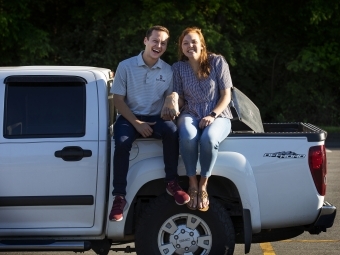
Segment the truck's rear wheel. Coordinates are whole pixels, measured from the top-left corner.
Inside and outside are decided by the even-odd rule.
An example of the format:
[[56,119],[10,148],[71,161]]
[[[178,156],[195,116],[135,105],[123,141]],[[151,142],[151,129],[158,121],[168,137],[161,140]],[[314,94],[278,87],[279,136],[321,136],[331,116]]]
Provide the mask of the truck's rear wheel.
[[228,214],[218,201],[210,197],[210,209],[206,212],[194,211],[190,210],[185,206],[179,206],[175,204],[173,197],[163,194],[151,202],[139,220],[135,238],[136,251],[138,255],[148,255],[152,254],[171,255],[193,254],[194,255],[213,254],[230,255],[234,253],[235,240],[235,236],[232,222]]

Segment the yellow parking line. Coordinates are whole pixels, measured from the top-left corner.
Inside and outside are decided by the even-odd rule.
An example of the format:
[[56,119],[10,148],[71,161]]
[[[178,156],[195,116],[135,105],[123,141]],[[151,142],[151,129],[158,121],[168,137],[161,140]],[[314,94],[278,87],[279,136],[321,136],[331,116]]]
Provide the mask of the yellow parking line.
[[[292,242],[310,243],[331,243],[340,242],[340,240],[295,240],[290,239],[286,240],[282,240],[279,242],[294,243]],[[260,246],[263,252],[263,255],[275,255],[274,249],[273,248],[271,244],[272,243],[267,242],[265,243],[260,243]]]
[[280,242],[305,242],[316,243],[321,242],[319,243],[323,242],[325,243],[328,242],[340,242],[340,240],[283,240]]
[[269,242],[265,243],[260,243],[260,246],[263,252],[263,255],[275,255],[274,249],[273,248]]

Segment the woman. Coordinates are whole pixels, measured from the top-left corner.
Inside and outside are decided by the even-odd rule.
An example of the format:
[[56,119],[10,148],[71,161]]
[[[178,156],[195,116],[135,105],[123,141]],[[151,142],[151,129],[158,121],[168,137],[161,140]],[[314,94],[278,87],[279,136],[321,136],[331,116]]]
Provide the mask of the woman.
[[[217,157],[219,145],[228,135],[231,129],[231,124],[230,119],[232,115],[228,106],[231,98],[231,92],[232,82],[228,65],[223,56],[208,52],[203,35],[200,29],[195,27],[189,27],[184,30],[180,36],[178,45],[179,61],[173,64],[174,80],[174,91],[178,93],[178,102],[181,113],[178,118],[177,122],[179,133],[180,150],[189,180],[189,186],[188,193],[191,199],[187,205],[189,209],[205,211],[209,210],[209,200],[207,190],[208,179],[210,176]],[[199,182],[196,176],[196,166],[199,157],[201,168]]]

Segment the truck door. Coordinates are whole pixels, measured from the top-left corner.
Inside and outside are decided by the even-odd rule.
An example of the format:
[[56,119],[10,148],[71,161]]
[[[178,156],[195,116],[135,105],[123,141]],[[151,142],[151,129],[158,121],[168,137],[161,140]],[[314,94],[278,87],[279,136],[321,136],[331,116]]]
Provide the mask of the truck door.
[[90,228],[94,226],[95,214],[98,162],[98,107],[96,82],[92,73],[88,72],[81,77],[69,75],[44,75],[40,76],[20,75],[14,75],[7,77],[4,81],[5,87],[2,91],[5,100],[0,109],[4,114],[2,119],[3,135],[0,139],[0,231],[7,229],[22,231],[29,229],[35,229],[68,228]]

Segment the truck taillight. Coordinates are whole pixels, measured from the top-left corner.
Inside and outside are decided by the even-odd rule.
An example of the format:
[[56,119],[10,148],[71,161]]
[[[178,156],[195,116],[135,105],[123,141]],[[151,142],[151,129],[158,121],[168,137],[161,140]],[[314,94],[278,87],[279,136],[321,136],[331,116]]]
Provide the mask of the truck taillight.
[[312,176],[316,187],[318,192],[323,197],[326,193],[326,184],[327,164],[325,147],[326,146],[322,145],[320,146],[314,146],[309,149],[309,165]]

